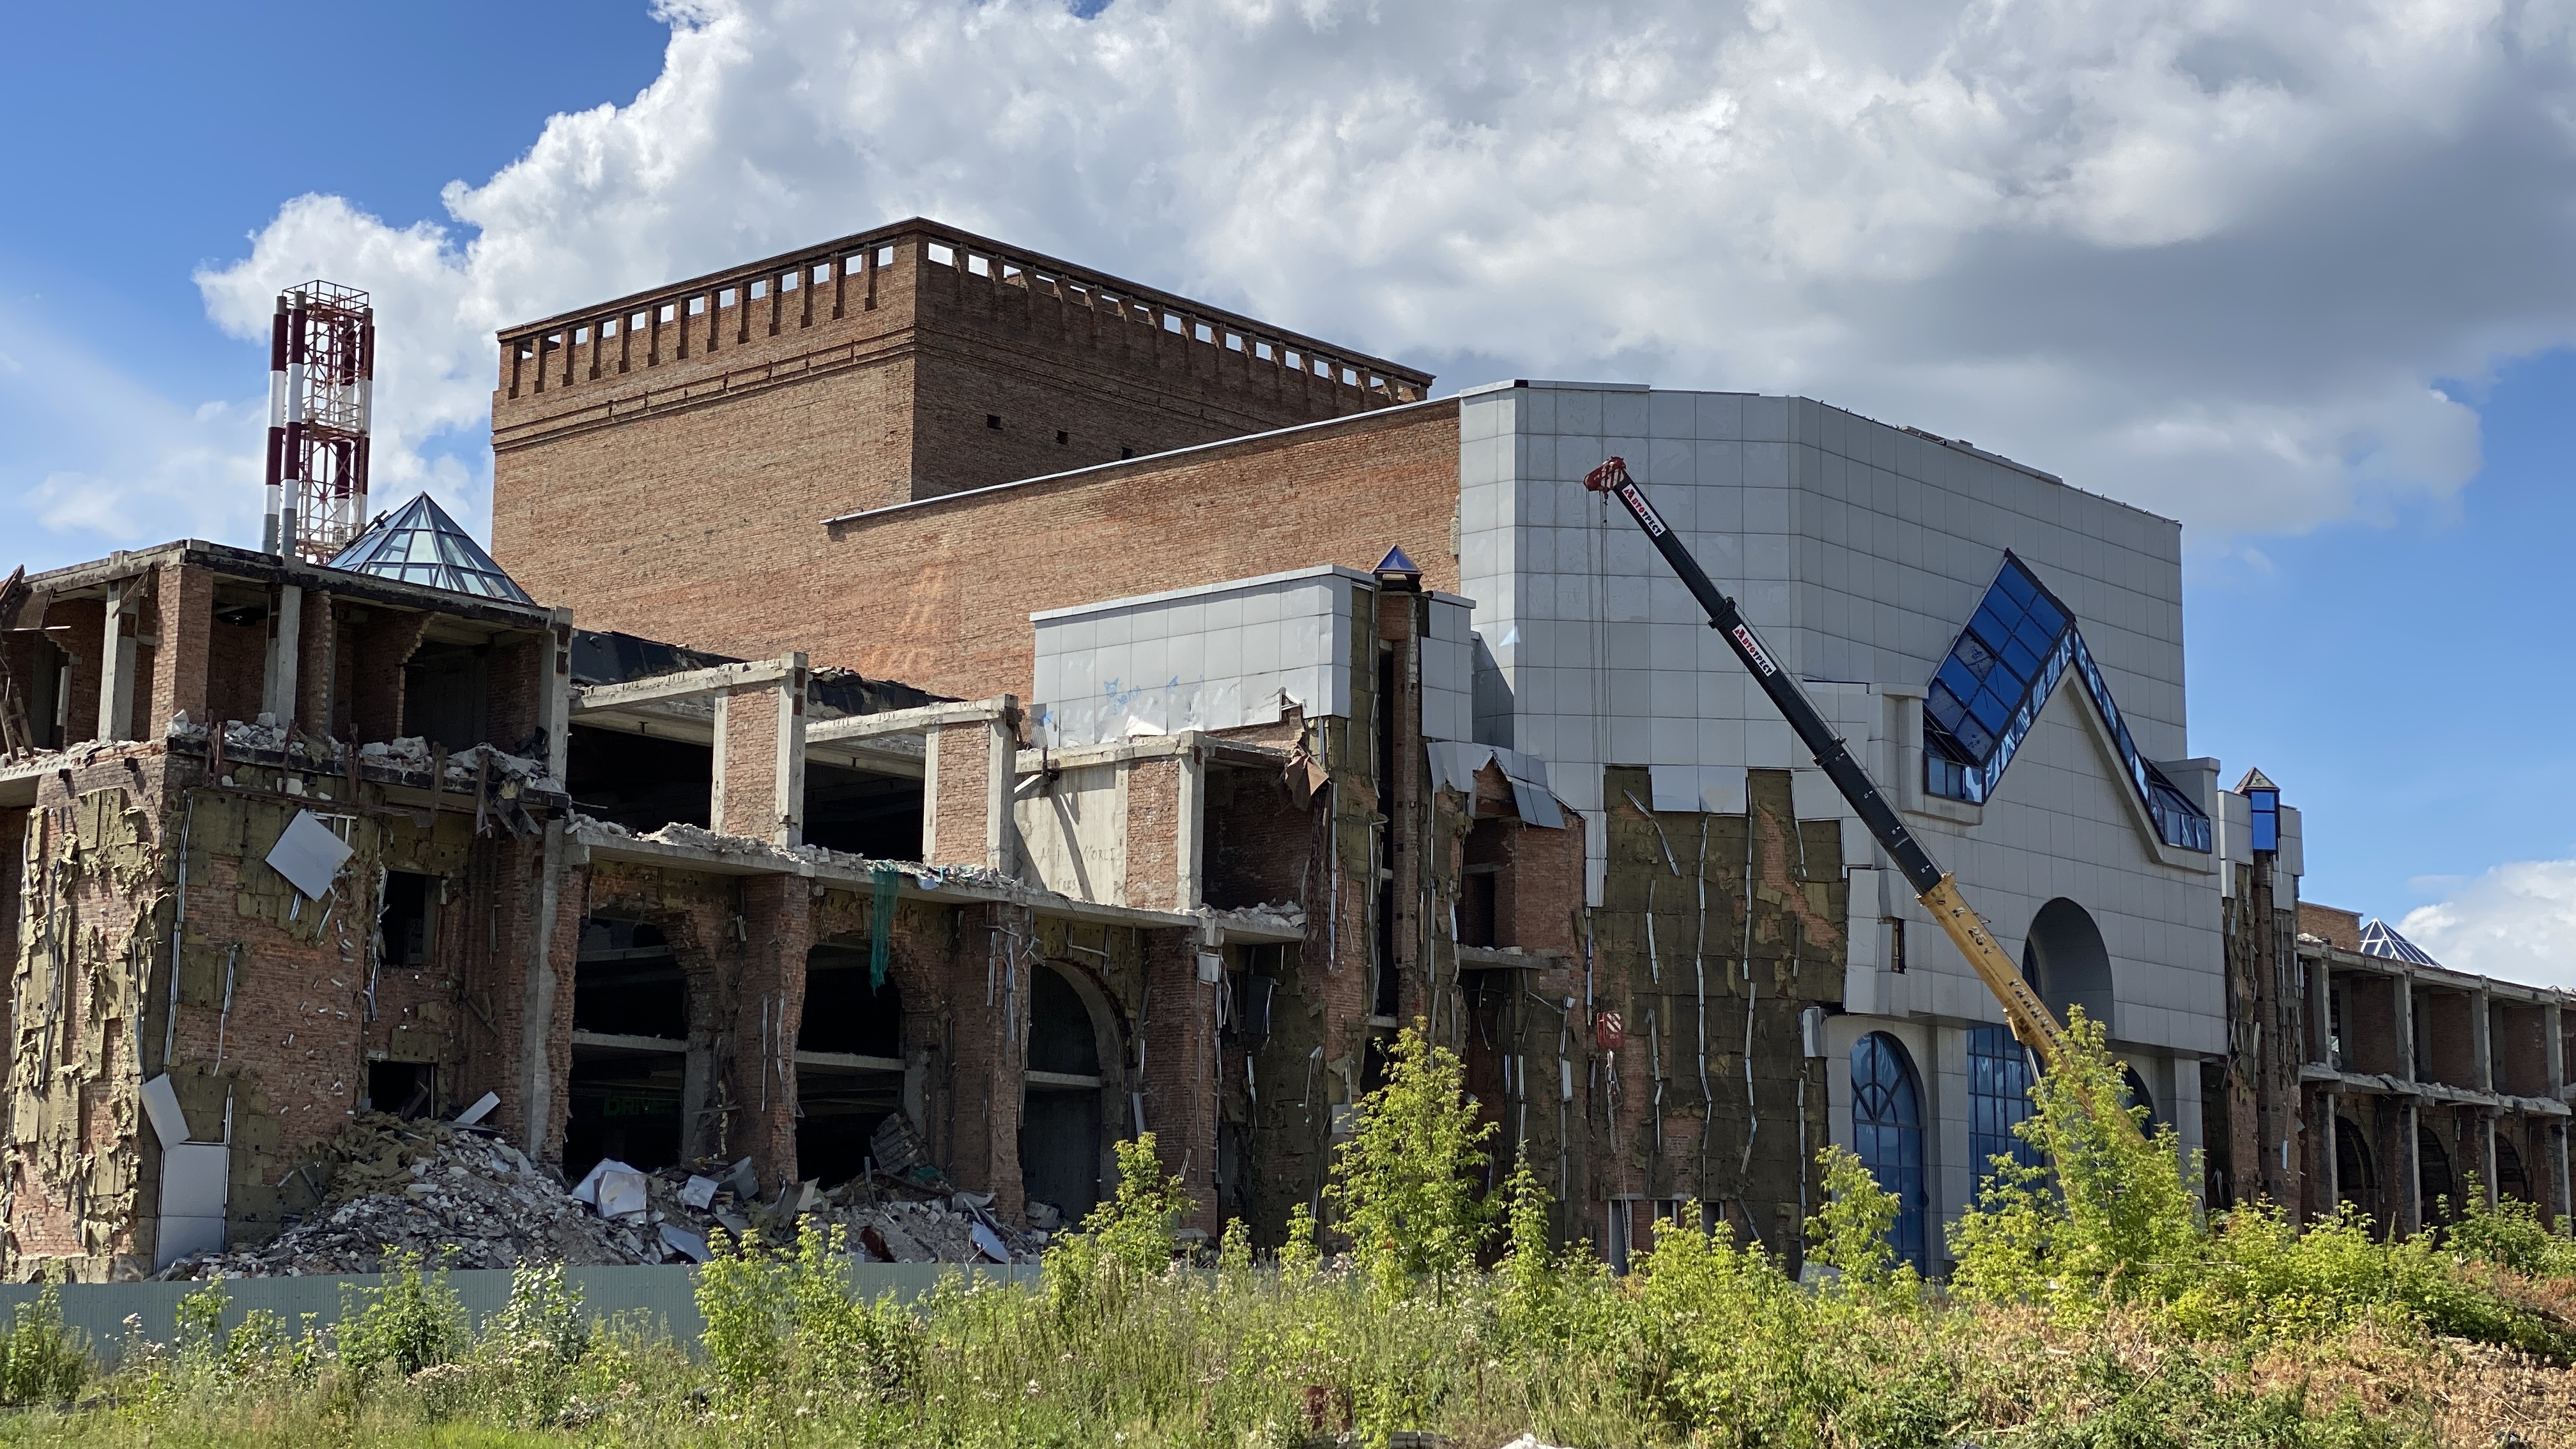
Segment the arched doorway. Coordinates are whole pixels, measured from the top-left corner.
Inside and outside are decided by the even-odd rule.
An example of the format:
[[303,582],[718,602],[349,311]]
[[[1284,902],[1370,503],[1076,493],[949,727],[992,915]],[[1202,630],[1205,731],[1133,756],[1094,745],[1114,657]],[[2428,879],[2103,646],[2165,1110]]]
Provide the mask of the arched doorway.
[[2418,1125],[2418,1187],[2421,1216],[2426,1223],[2447,1221],[2458,1212],[2458,1188],[2449,1153],[2430,1126]]
[[2374,1220],[2380,1218],[2380,1196],[2374,1161],[2362,1128],[2349,1117],[2337,1117],[2335,1125],[2335,1137],[2338,1195],[2341,1201]]
[[2081,1006],[2088,1017],[2111,1029],[2115,997],[2111,962],[2104,940],[2088,911],[2071,899],[2060,897],[2048,901],[2034,917],[2025,940],[2024,973],[2062,1022],[2072,1006]]
[[796,1126],[799,1175],[833,1185],[857,1177],[865,1170],[873,1136],[886,1117],[902,1110],[905,1080],[904,1001],[895,982],[872,983],[868,947],[827,943],[810,949],[795,1054],[799,1115]]
[[1100,1200],[1104,1186],[1105,1128],[1117,1118],[1110,1104],[1115,1088],[1108,1065],[1116,1060],[1115,1036],[1104,1001],[1088,981],[1049,963],[1035,970],[1030,985],[1030,1022],[1019,1142],[1024,1191],[1029,1201],[1054,1207],[1068,1225],[1080,1222]]
[[1900,1258],[1927,1272],[1927,1202],[1921,1096],[1913,1066],[1902,1044],[1886,1033],[1873,1032],[1856,1043],[1851,1056],[1853,1145],[1857,1154],[1870,1169],[1882,1188],[1898,1197],[1899,1212],[1890,1232],[1890,1243]]
[[2150,1135],[2166,1124],[2144,1079],[2133,1065],[2123,1063],[2124,1084],[2128,1095],[2127,1107],[2144,1107],[2147,1112],[2147,1131]]

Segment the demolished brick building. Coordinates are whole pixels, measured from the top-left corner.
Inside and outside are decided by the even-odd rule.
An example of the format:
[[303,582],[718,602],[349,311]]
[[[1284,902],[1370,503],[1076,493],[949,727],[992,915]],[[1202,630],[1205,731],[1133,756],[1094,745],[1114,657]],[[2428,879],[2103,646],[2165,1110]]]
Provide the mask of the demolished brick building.
[[[1428,374],[936,224],[916,220],[508,330],[500,336],[491,557],[420,499],[328,567],[192,541],[37,575],[0,610],[0,649],[29,725],[0,768],[15,1041],[4,1183],[8,1275],[141,1273],[212,1240],[257,1241],[318,1202],[317,1149],[361,1108],[452,1113],[490,1092],[502,1130],[559,1168],[750,1156],[764,1190],[863,1173],[880,1123],[900,1118],[949,1177],[1008,1215],[1080,1214],[1112,1185],[1114,1141],[1149,1130],[1210,1231],[1237,1215],[1276,1243],[1405,1022],[1462,1051],[1503,1172],[1524,1155],[1559,1200],[1558,1228],[1617,1257],[1687,1200],[1794,1257],[1825,1142],[1854,1144],[1905,1199],[1900,1246],[1931,1270],[2028,1073],[1994,1006],[1631,537],[1609,533],[1576,482],[1606,452],[1624,453],[1978,898],[2051,1000],[2106,1019],[2159,1115],[2200,1146],[2203,1069],[2228,1051],[2216,765],[2183,750],[2177,527],[2002,458],[1801,399],[1523,382],[1432,400]],[[1982,737],[1941,683],[2007,602],[2032,644],[2002,724]],[[320,829],[347,852],[306,894],[278,842]]]

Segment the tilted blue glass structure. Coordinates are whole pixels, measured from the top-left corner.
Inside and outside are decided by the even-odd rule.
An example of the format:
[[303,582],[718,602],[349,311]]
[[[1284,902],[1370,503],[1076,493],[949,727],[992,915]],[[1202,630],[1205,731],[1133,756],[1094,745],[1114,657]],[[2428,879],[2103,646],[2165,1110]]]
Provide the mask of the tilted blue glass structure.
[[1997,576],[1933,678],[1925,702],[1925,789],[1936,796],[1980,804],[1988,799],[2061,678],[2072,668],[2083,683],[2117,748],[2132,785],[2166,845],[2202,852],[2212,849],[2209,816],[2140,753],[2070,611],[2008,550]]

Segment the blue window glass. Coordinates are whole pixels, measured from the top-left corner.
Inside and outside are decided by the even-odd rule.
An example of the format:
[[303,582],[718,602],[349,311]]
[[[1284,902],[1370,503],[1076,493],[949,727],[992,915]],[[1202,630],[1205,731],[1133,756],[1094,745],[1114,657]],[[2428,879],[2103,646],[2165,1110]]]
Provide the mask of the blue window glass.
[[1980,1187],[1991,1174],[1995,1156],[2005,1156],[2022,1166],[2044,1166],[2037,1150],[2014,1134],[2014,1125],[2032,1116],[2035,1109],[2029,1092],[2036,1078],[2029,1054],[2005,1026],[1985,1026],[1971,1030],[1968,1045],[1971,1165]]
[[2248,792],[2252,817],[2252,848],[2258,851],[2277,851],[2279,847],[2278,816],[2278,790],[2259,788]]
[[2140,754],[2071,616],[2019,559],[2008,551],[1998,575],[1936,672],[1925,702],[1925,788],[1932,794],[1979,804],[1989,797],[2059,680],[2073,666],[2114,740],[2132,784],[2165,844],[2203,852],[2211,848],[2207,814]]
[[1900,1258],[1926,1272],[1927,1208],[1922,1113],[1914,1072],[1901,1044],[1885,1033],[1870,1033],[1854,1046],[1851,1060],[1853,1141],[1856,1153],[1871,1170],[1882,1189],[1898,1197],[1899,1212],[1890,1232],[1890,1243]]
[[532,602],[485,551],[424,492],[380,521],[331,560],[329,567],[464,593],[522,603]]

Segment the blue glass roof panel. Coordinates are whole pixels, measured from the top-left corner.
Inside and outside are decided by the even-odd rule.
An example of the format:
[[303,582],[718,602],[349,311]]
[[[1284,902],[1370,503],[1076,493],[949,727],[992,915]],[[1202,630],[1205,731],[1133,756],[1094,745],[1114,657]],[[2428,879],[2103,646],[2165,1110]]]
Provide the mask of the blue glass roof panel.
[[462,593],[520,603],[533,603],[478,543],[424,492],[380,520],[332,560],[329,567]]

